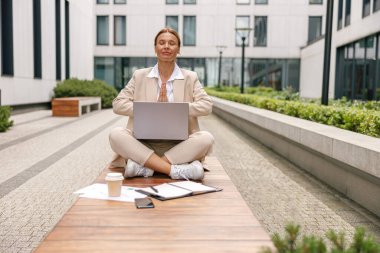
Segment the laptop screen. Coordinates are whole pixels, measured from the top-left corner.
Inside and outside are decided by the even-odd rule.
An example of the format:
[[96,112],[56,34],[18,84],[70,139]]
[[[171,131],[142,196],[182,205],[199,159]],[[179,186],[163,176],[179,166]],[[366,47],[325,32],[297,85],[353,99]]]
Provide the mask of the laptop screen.
[[189,103],[177,103],[179,102],[171,103],[149,102],[134,102],[133,107],[134,123],[133,130],[133,134],[136,139],[167,140],[184,140],[188,138],[188,129],[189,107]]

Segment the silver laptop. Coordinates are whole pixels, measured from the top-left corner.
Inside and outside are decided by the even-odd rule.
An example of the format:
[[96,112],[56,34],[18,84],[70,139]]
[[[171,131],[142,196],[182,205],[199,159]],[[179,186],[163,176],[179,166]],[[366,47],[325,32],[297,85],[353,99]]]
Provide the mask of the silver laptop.
[[141,102],[134,102],[133,107],[134,120],[133,133],[136,139],[165,140],[183,140],[188,139],[188,127],[189,107],[189,103],[179,103]]

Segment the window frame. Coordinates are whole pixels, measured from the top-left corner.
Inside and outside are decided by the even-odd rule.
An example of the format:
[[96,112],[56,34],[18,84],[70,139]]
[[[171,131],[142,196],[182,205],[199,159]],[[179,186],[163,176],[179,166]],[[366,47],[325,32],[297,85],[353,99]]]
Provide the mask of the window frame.
[[[96,45],[99,46],[108,46],[110,44],[109,37],[109,29],[110,31],[109,27],[110,23],[109,22],[109,15],[97,15],[96,18]],[[99,43],[99,35],[98,31],[99,33],[98,26],[98,19],[100,18],[103,17],[107,18],[107,43]]]
[[[254,47],[267,47],[267,42],[268,30],[268,16],[254,16],[254,41],[253,43]],[[255,32],[259,32],[259,29],[256,29],[257,24],[256,22],[259,18],[263,18],[261,19],[265,20],[265,42],[262,44],[257,42],[257,36],[258,34]]]
[[343,0],[338,0],[338,5],[337,22],[337,30],[341,30],[343,27]]
[[350,25],[351,21],[351,0],[346,0],[345,2],[344,19],[344,26],[346,27]]
[[179,4],[179,0],[175,0],[177,1],[175,2],[174,3],[169,1],[170,0],[165,0],[165,4],[168,5],[178,5]]
[[236,0],[236,4],[239,5],[250,5],[251,4],[251,0],[245,0],[247,1],[242,3],[240,2],[238,1],[240,0]]
[[323,5],[323,0],[309,0],[309,5]]
[[41,79],[42,77],[42,50],[41,46],[42,46],[41,41],[42,37],[41,30],[42,32],[41,25],[41,0],[33,0],[33,49],[34,77],[36,79]]
[[[238,20],[238,18],[248,18],[248,21],[246,27],[250,27],[251,23],[251,16],[249,15],[239,15],[235,16],[235,28],[239,28],[237,24]],[[237,31],[235,31],[235,45],[236,47],[240,47],[242,46],[241,37]],[[249,47],[250,43],[250,33],[249,35],[245,41],[245,47]],[[239,42],[240,40],[240,44]]]
[[371,0],[363,0],[362,3],[362,18],[364,18],[370,15],[371,13]]
[[[105,4],[109,4],[109,0],[96,0],[96,4],[105,5]],[[107,2],[102,2],[102,1],[106,1]]]
[[1,36],[0,47],[1,55],[0,53],[1,61],[1,76],[14,76],[14,34],[13,11],[14,7],[13,5],[13,1],[0,1],[0,19],[1,17],[0,28]]
[[[178,33],[179,29],[179,16],[177,15],[166,15],[165,18],[165,27],[169,27],[177,31]],[[178,27],[176,29],[168,24],[168,18],[172,18],[175,17],[177,22],[176,26]]]
[[[255,0],[255,5],[268,5],[268,0]],[[259,1],[266,1],[264,2],[257,2]]]
[[380,10],[380,0],[374,0],[373,3],[373,13],[374,13]]
[[[196,20],[196,16],[194,15],[184,15],[183,18],[183,28],[182,26],[183,30],[183,46],[196,46],[196,31],[197,31],[196,27],[197,23]],[[186,22],[185,21],[186,18],[194,18],[194,43],[187,43],[186,39],[185,32],[187,29],[185,29]]]
[[[307,42],[310,43],[314,41],[315,41],[322,36],[322,28],[323,20],[323,16],[309,16],[308,19],[308,37]],[[320,31],[319,35],[318,35],[312,39],[310,39],[310,28],[311,22],[310,22],[312,18],[317,18],[321,21],[319,22],[320,26]]]
[[[126,32],[127,24],[127,17],[124,15],[114,15],[113,24],[113,44],[116,46],[123,46],[127,45],[127,30]],[[123,18],[124,22],[124,42],[122,43],[116,43],[116,31],[117,27],[116,26],[116,22],[117,18]]]
[[185,2],[190,0],[183,0],[183,4],[186,5],[196,5],[197,4],[197,0],[193,0],[193,2]]

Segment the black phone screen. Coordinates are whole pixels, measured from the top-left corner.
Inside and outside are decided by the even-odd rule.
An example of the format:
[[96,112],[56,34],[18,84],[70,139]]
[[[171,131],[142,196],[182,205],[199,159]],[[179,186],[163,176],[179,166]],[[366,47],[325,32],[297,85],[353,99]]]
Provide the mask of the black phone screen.
[[149,198],[137,198],[136,197],[135,202],[136,207],[140,209],[141,208],[154,208],[154,205],[151,199]]

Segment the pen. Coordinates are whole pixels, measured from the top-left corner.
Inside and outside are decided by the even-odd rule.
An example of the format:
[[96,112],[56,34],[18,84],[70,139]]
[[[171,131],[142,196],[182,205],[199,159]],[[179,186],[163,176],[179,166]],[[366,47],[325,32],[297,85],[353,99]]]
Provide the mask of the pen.
[[150,187],[154,192],[158,193],[158,191],[154,186],[150,186]]

